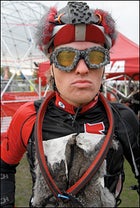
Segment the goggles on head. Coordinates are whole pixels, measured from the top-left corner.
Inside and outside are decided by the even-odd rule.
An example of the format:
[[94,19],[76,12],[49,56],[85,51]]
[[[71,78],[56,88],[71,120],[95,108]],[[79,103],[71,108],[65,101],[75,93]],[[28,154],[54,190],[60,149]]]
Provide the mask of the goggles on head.
[[55,67],[63,71],[69,72],[73,70],[77,65],[80,59],[84,59],[84,60],[86,64],[89,69],[98,69],[108,64],[110,61],[109,51],[103,47],[95,46],[84,50],[80,50],[69,47],[62,47],[58,49],[57,49],[53,52],[52,53],[50,57],[50,62],[51,64],[54,63]]

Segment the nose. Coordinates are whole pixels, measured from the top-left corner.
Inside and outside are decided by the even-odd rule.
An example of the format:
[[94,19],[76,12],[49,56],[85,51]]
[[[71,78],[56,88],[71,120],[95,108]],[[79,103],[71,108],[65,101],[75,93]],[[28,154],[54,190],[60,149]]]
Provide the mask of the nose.
[[76,67],[75,72],[77,74],[87,74],[89,71],[89,69],[86,64],[84,60],[82,59],[80,59]]

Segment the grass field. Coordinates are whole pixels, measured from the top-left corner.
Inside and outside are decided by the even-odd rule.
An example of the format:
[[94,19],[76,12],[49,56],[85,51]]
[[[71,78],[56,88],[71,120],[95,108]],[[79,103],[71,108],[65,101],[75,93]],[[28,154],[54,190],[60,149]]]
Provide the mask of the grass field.
[[[31,195],[31,189],[32,185],[31,178],[29,171],[29,167],[26,158],[26,156],[24,156],[20,164],[17,169],[16,180],[17,181],[16,186],[16,207],[28,207],[28,203]],[[130,168],[129,164],[126,161],[125,163],[125,167],[126,177],[123,190],[121,196],[122,202],[120,206],[118,207],[129,207],[133,208],[135,207],[139,207],[139,200],[137,192],[133,190],[130,190],[130,186],[133,185],[137,184],[136,180],[135,180]]]

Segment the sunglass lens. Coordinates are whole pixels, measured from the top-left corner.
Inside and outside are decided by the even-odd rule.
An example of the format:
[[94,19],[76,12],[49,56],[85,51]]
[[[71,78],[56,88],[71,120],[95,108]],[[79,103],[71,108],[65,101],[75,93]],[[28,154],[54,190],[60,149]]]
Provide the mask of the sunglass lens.
[[63,51],[59,52],[57,56],[57,60],[59,64],[60,65],[66,67],[68,67],[72,65],[76,54],[75,53],[74,51]]
[[95,64],[98,65],[104,62],[105,58],[105,56],[103,52],[99,51],[90,51],[89,54],[89,61],[91,64]]

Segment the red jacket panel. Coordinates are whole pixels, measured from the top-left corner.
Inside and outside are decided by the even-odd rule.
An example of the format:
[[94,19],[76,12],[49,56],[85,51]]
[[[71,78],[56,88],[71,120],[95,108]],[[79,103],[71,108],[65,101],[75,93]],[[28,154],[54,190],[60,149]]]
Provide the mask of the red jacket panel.
[[[20,107],[18,109],[14,115],[7,132],[2,141],[1,146],[1,159],[7,163],[10,164],[17,164],[21,159],[26,150],[26,147],[36,118],[36,113],[33,102],[30,102],[26,103]],[[26,129],[26,131],[22,131],[25,129]],[[15,130],[16,128],[16,132]]]

